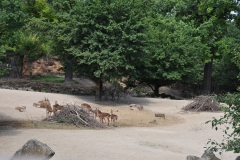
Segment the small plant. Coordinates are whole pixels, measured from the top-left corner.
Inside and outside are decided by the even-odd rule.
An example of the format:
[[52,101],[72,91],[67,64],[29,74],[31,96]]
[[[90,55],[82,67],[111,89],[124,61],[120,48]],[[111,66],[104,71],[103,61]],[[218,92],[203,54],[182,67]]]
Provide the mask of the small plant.
[[41,76],[39,77],[35,77],[34,80],[36,80],[44,82],[48,82],[63,83],[64,82],[64,78],[63,77],[49,76]]
[[213,129],[218,130],[220,125],[222,127],[224,126],[223,132],[224,134],[222,142],[216,142],[215,140],[209,139],[208,143],[209,147],[207,147],[207,150],[209,150],[213,152],[219,152],[221,155],[222,151],[232,151],[235,153],[240,153],[240,95],[239,93],[231,94],[229,93],[221,97],[222,102],[226,103],[228,106],[223,108],[224,114],[224,116],[219,119],[213,118],[214,119],[206,122],[207,123],[211,123]]
[[66,119],[61,119],[57,120],[57,123],[69,123],[70,121]]
[[49,92],[48,89],[43,88],[42,90],[41,88],[41,92],[45,92],[48,93]]
[[141,89],[140,88],[136,88],[134,89],[138,97],[140,95],[141,91]]

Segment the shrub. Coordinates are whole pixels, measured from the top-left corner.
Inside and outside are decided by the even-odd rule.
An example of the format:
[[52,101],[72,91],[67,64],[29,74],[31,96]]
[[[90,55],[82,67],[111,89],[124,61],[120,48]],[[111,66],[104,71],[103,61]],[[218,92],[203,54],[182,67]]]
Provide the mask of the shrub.
[[223,130],[222,128],[224,134],[222,142],[217,142],[214,140],[209,139],[208,143],[209,147],[206,148],[209,150],[215,152],[219,152],[221,155],[222,151],[232,151],[235,153],[240,153],[240,136],[239,138],[240,132],[240,93],[236,93],[232,94],[228,93],[227,94],[221,97],[221,101],[227,104],[228,106],[229,107],[224,107],[224,116],[220,117],[219,119],[213,118],[214,119],[206,122],[207,123],[211,123],[213,128],[218,131],[219,126],[223,127]]

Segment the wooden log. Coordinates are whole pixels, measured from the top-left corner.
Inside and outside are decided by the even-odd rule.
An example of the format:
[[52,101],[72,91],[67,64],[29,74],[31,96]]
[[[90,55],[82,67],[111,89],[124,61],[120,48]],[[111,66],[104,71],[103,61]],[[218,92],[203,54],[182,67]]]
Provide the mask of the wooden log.
[[165,114],[163,113],[155,113],[155,117],[163,117],[165,120]]

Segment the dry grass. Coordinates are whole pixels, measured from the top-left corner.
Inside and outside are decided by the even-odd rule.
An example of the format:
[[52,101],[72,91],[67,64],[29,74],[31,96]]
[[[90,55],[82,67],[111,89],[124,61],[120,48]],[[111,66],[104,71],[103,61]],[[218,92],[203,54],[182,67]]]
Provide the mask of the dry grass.
[[[114,114],[118,115],[118,119],[116,122],[116,126],[119,127],[149,127],[164,126],[168,126],[174,124],[181,123],[184,121],[175,115],[165,114],[165,119],[161,117],[155,117],[155,113],[146,109],[142,111],[140,111],[130,110],[130,107],[124,106],[115,106],[115,107],[103,105],[96,105],[93,108],[97,107],[103,112],[111,113],[111,109],[113,109],[113,114]],[[28,120],[4,120],[0,121],[0,128],[6,129],[11,128],[9,129],[14,128],[18,129],[22,128],[29,129],[65,129],[69,130],[74,129],[92,129],[92,127],[80,126],[76,127],[74,124],[64,123],[52,122],[44,121],[30,120],[32,119]],[[157,124],[153,124],[148,122],[154,121],[152,120],[156,120]],[[105,122],[104,126],[104,128],[108,128]],[[110,124],[110,128],[112,128],[113,127],[111,123]],[[99,128],[94,128],[97,129]]]
[[[117,126],[120,127],[147,127],[160,126],[164,126],[179,123],[183,122],[182,121],[181,119],[175,116],[169,115],[167,114],[165,119],[161,117],[155,117],[155,113],[151,111],[147,110],[139,111],[130,110],[130,108],[128,107],[103,107],[98,109],[102,110],[101,111],[110,113],[110,112],[112,108],[114,112],[113,113],[117,115],[118,115],[118,119],[116,123]],[[148,123],[154,120],[158,121],[157,122],[157,124],[154,124]]]

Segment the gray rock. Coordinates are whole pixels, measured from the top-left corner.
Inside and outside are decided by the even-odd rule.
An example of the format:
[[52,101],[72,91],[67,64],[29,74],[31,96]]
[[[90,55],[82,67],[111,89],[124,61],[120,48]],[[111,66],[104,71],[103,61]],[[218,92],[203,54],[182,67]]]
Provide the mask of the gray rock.
[[200,158],[195,156],[190,155],[188,156],[187,156],[186,160],[200,160]]
[[239,156],[234,160],[240,160],[240,156]]
[[150,121],[149,123],[154,124],[158,124],[156,120],[152,120],[154,121]]
[[28,160],[48,160],[54,156],[55,152],[49,147],[45,144],[42,143],[35,139],[31,139],[26,143],[25,143],[23,147],[17,151],[16,152],[12,158],[9,160],[17,160],[21,159]]
[[205,152],[200,159],[201,160],[220,160],[220,159],[216,157],[214,153],[210,151],[205,151]]

